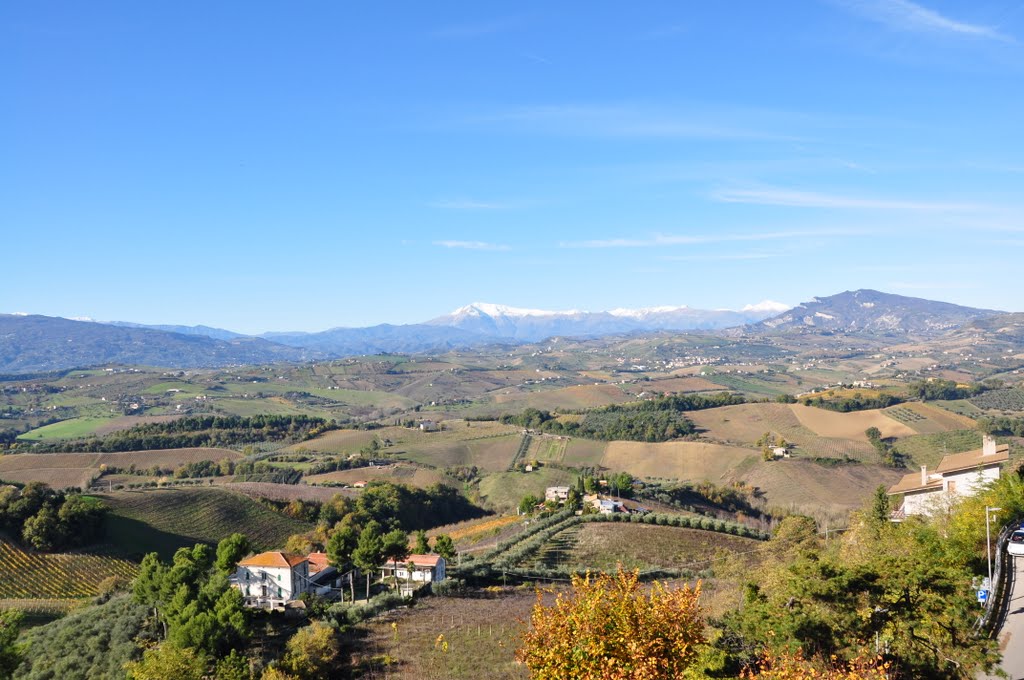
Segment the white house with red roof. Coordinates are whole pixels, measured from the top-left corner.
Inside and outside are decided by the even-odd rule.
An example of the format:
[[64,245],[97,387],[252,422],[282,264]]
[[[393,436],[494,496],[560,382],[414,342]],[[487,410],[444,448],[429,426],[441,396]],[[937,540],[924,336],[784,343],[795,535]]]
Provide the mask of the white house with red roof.
[[902,504],[892,514],[893,521],[901,521],[906,517],[918,515],[929,516],[960,497],[972,496],[985,485],[999,479],[1001,466],[1009,460],[1009,445],[997,445],[992,437],[985,435],[981,449],[945,456],[934,471],[929,472],[924,465],[919,472],[908,474],[888,490],[888,496],[902,496]]
[[409,580],[420,583],[428,583],[440,581],[446,578],[445,568],[446,564],[444,558],[439,555],[429,554],[411,554],[404,560],[399,561],[396,565],[392,563],[385,564],[382,568],[382,578],[386,579],[396,575],[400,579]]
[[299,595],[309,590],[310,580],[310,567],[308,557],[277,551],[259,553],[240,561],[235,572],[230,578],[231,585],[241,590],[246,606],[267,608],[280,607],[293,600],[297,599]]

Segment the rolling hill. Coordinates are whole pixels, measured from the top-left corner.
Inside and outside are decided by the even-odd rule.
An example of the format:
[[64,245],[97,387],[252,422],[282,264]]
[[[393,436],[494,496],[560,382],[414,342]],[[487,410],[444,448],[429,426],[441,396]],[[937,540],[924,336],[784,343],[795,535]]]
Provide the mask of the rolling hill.
[[114,363],[147,365],[180,368],[214,367],[243,364],[254,364],[309,360],[318,357],[314,351],[285,346],[258,338],[241,337],[230,340],[220,340],[200,335],[187,335],[147,328],[135,328],[37,315],[0,315],[0,372],[17,372],[49,371]]

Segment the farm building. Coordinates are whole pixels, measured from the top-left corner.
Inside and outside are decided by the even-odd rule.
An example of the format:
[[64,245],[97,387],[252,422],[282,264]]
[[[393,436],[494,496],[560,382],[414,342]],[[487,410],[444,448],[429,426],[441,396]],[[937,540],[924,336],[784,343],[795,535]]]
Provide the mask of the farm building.
[[309,589],[309,560],[304,556],[275,551],[261,553],[240,561],[235,572],[230,578],[230,583],[241,590],[246,607],[268,608],[281,607]]
[[1000,478],[1001,466],[1009,459],[1009,445],[997,445],[994,439],[986,435],[981,449],[945,456],[933,473],[923,466],[920,471],[906,475],[895,485],[887,491],[890,496],[903,496],[903,502],[892,514],[893,521],[902,521],[906,516],[929,515],[957,496],[972,496],[984,485]]
[[398,579],[410,580],[419,583],[429,583],[444,580],[446,576],[445,569],[446,563],[443,557],[437,555],[411,554],[403,561],[397,562],[397,569],[395,564],[385,564],[382,569],[382,578],[388,578],[397,575]]
[[567,501],[570,487],[566,486],[555,486],[546,488],[545,495],[545,500],[561,503]]
[[596,494],[584,496],[583,500],[584,504],[593,507],[598,513],[608,515],[620,512],[628,512],[625,506],[622,502],[609,499],[602,499]]

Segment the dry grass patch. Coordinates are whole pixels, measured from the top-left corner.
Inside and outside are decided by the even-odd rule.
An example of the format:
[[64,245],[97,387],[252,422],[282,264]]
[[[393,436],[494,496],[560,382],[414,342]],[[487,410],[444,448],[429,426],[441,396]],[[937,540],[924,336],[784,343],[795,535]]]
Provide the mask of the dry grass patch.
[[597,407],[626,402],[632,400],[633,396],[623,391],[619,386],[612,384],[601,384],[597,385],[583,385],[529,393],[517,392],[494,394],[494,401],[499,404],[507,404],[515,410],[524,408],[528,406],[544,410],[554,411],[562,409],[572,410]]
[[700,377],[675,377],[677,378],[657,379],[641,385],[647,389],[662,392],[695,392],[710,391],[719,392],[723,391],[723,386]]
[[791,460],[771,462],[760,461],[743,474],[737,476],[735,481],[743,480],[763,491],[769,507],[787,508],[796,511],[808,511],[814,509],[846,510],[862,506],[879,485],[889,486],[897,481],[905,472],[873,465],[853,465],[825,468],[809,461]]
[[884,438],[913,436],[916,432],[912,428],[889,417],[882,410],[871,410],[843,413],[797,404],[788,405],[802,425],[821,436],[867,442],[865,431],[872,427],[878,428]]
[[16,454],[0,455],[0,479],[22,483],[40,481],[56,489],[74,487],[85,488],[101,472],[103,465],[125,469],[133,465],[138,469],[147,469],[155,466],[172,469],[184,464],[202,461],[219,461],[225,458],[236,460],[243,456],[237,452],[226,449],[204,448],[177,449],[108,453],[32,454]]
[[35,468],[29,469],[0,471],[0,481],[26,484],[30,482],[41,482],[53,489],[79,488],[84,489],[89,487],[92,482],[100,473],[98,468]]

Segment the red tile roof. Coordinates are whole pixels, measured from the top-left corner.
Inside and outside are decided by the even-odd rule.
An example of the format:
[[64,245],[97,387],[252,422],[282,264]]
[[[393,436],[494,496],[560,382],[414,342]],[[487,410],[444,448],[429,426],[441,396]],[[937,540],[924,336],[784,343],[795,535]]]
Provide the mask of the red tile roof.
[[307,557],[309,564],[309,572],[311,575],[317,573],[330,566],[327,554],[323,552],[312,552]]
[[240,561],[238,566],[289,568],[297,566],[308,559],[300,555],[290,554],[279,551],[272,551],[258,554]]

